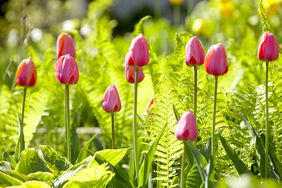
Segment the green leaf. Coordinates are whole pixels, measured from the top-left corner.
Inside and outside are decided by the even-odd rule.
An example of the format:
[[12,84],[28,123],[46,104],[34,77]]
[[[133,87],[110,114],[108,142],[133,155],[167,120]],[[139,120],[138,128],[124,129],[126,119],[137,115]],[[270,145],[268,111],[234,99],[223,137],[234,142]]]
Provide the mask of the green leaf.
[[176,108],[174,104],[173,105],[173,110],[175,117],[177,121],[180,119],[180,115]]
[[5,172],[7,173],[7,174],[13,177],[18,179],[23,182],[30,180],[27,176],[28,175],[26,175],[14,170],[9,170]]
[[186,179],[185,188],[199,188],[201,186],[202,182],[201,176],[200,176],[197,165],[195,164],[194,164],[187,174]]
[[146,185],[148,181],[148,177],[150,173],[152,166],[152,165],[154,158],[156,149],[160,139],[164,132],[166,128],[167,124],[166,124],[161,131],[157,136],[154,141],[150,147],[148,152],[145,156],[145,158],[142,163],[139,172],[139,187],[142,187]]
[[18,185],[22,184],[22,181],[19,180],[1,171],[0,172],[0,186],[5,186],[14,185]]
[[40,181],[29,181],[22,184],[23,185],[16,186],[12,186],[9,188],[50,188],[50,186],[44,182]]
[[79,163],[80,162],[84,159],[86,158],[88,152],[87,151],[89,148],[91,144],[96,137],[98,135],[95,135],[91,137],[86,143],[80,151],[80,152],[77,158],[75,163]]
[[78,187],[91,188],[102,188],[106,187],[109,182],[110,182],[114,175],[111,171],[109,171],[107,166],[106,164],[100,165],[94,160],[92,160],[88,166],[69,178],[69,181],[62,187],[67,188],[71,188],[75,187],[80,188]]
[[76,165],[72,166],[68,169],[56,179],[52,182],[52,187],[56,188],[60,188],[61,187],[68,181],[70,177],[74,175],[84,168],[86,168],[90,162],[91,161],[93,160],[93,157],[89,157],[78,163]]
[[126,155],[128,151],[128,149],[126,148],[122,149],[107,149],[99,151],[96,152],[96,155],[101,157],[111,164],[113,166],[117,165]]
[[250,173],[249,169],[247,167],[244,162],[240,159],[238,155],[229,144],[221,135],[219,137],[222,144],[227,154],[232,161],[236,169],[239,174]]
[[48,172],[36,172],[34,173],[30,173],[27,177],[31,180],[36,180],[45,182],[49,184],[53,182],[52,181],[56,178],[55,177],[52,173]]
[[56,174],[60,172],[58,171],[63,171],[67,169],[71,166],[70,162],[65,158],[58,154],[55,150],[48,146],[42,145],[40,147],[39,145],[38,153],[37,151],[39,157],[44,163],[46,167],[54,173]]
[[18,164],[17,165],[15,170],[22,173],[27,175],[31,173],[39,171],[50,172],[38,155],[37,150],[36,152],[35,148],[31,148],[24,150],[21,154],[21,158]]
[[203,181],[204,183],[207,178],[207,176],[205,170],[204,170],[207,165],[208,164],[206,159],[197,149],[192,142],[184,142],[186,149],[186,150],[191,152],[197,165],[202,181]]

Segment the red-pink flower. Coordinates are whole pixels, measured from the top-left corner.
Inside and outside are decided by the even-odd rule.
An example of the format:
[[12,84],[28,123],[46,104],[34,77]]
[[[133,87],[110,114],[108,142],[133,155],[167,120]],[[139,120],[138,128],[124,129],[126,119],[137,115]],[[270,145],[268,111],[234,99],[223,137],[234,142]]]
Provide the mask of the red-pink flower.
[[208,51],[205,58],[205,69],[208,74],[211,74],[216,76],[223,75],[228,72],[227,59],[226,52],[224,46],[221,44],[215,44],[217,45],[212,45]]
[[196,36],[194,36],[187,42],[186,47],[186,56],[185,61],[186,59],[186,64],[190,66],[198,65],[202,65],[204,62],[205,57],[203,48],[202,47],[200,42]]
[[[135,79],[136,68],[133,64],[132,52],[131,52],[126,55],[125,64],[125,76],[128,82],[133,83],[134,83]],[[144,78],[144,74],[141,67],[138,67],[138,83],[142,81]]]
[[16,75],[16,84],[20,86],[30,87],[35,85],[37,76],[36,69],[36,67],[34,63],[31,59],[32,58],[29,58],[22,60],[17,70]]
[[140,67],[147,65],[149,61],[149,53],[148,46],[147,42],[145,38],[142,34],[139,34],[138,36],[133,39],[131,43],[130,50],[132,52],[132,56],[133,64]]
[[57,61],[54,67],[55,67],[56,78],[60,83],[65,84],[76,84],[78,81],[79,77],[79,73],[77,64],[74,58],[69,54],[68,54],[60,57]]
[[175,135],[178,140],[187,141],[193,141],[197,139],[197,128],[196,119],[192,111],[187,111],[182,115],[177,124],[175,131]]
[[74,43],[71,36],[68,34],[64,32],[62,32],[59,36],[57,40],[57,56],[58,60],[62,55],[70,54],[73,58],[76,58],[76,53]]
[[154,102],[154,98],[151,98],[147,105],[146,110],[146,112],[150,112],[149,111],[151,107]]
[[278,59],[279,53],[279,45],[276,40],[274,35],[272,33],[268,32],[267,32],[265,33],[264,33],[260,40],[258,51],[258,58],[263,61],[273,61],[277,59]]
[[104,97],[102,101],[102,107],[105,111],[110,113],[115,112],[116,112],[120,111],[121,107],[121,103],[119,95],[115,85],[113,83],[112,85],[108,87],[105,93]]

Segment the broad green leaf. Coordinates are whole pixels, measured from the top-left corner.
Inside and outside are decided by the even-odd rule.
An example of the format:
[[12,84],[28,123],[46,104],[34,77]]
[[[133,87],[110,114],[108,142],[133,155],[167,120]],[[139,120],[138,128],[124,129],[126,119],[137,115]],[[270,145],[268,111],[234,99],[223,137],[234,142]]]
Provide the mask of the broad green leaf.
[[107,149],[99,151],[96,152],[96,155],[99,156],[100,156],[108,162],[113,166],[117,165],[126,155],[128,151],[128,149],[126,148],[124,149]]
[[240,159],[238,155],[229,144],[221,135],[219,137],[222,144],[227,154],[232,161],[236,169],[239,174],[250,173],[249,169],[247,167],[244,162]]
[[56,188],[60,188],[61,187],[68,181],[70,177],[74,175],[84,168],[86,168],[88,165],[94,158],[89,156],[89,157],[85,159],[79,163],[76,163],[78,164],[72,166],[68,169],[56,179],[52,182],[52,187]]
[[201,176],[200,176],[197,165],[195,164],[194,164],[187,174],[186,178],[185,187],[186,188],[199,188],[201,186],[202,182]]
[[13,177],[18,179],[23,182],[30,180],[27,175],[24,174],[14,170],[10,170],[6,171],[7,174]]
[[186,149],[186,150],[191,152],[197,165],[202,181],[205,182],[206,178],[207,174],[206,176],[205,170],[204,170],[208,163],[207,163],[206,159],[197,149],[192,142],[184,142]]
[[77,158],[75,163],[79,163],[80,162],[84,159],[86,158],[88,152],[87,151],[89,148],[91,144],[96,137],[98,135],[95,135],[91,137],[86,143],[80,151],[80,152]]
[[27,177],[31,180],[36,180],[45,182],[49,184],[53,182],[52,181],[56,178],[55,177],[52,173],[48,172],[33,172],[35,173],[30,173]]
[[55,150],[48,146],[43,145],[39,147],[38,152],[37,152],[39,157],[44,163],[46,167],[54,173],[56,174],[60,172],[58,171],[63,171],[67,169],[71,166],[70,162],[65,158],[58,154]]
[[36,152],[35,148],[31,148],[24,150],[21,154],[21,158],[18,164],[17,165],[15,170],[22,173],[27,175],[31,173],[39,171],[50,172],[38,155],[37,150]]
[[88,188],[102,188],[106,187],[109,182],[110,182],[114,175],[115,174],[110,171],[109,171],[107,166],[106,164],[100,165],[94,160],[92,160],[88,166],[69,178],[69,181],[62,187],[67,188],[77,188],[81,187]]
[[146,185],[148,181],[148,177],[150,173],[152,167],[153,159],[154,161],[155,152],[157,148],[157,146],[161,137],[162,136],[165,129],[167,125],[166,123],[161,131],[157,136],[156,138],[150,147],[148,152],[145,156],[145,158],[142,163],[139,172],[139,187],[142,187]]
[[51,188],[47,183],[40,181],[29,181],[22,184],[23,185],[16,186],[12,186],[9,188]]
[[0,186],[5,186],[14,185],[18,185],[22,184],[22,181],[18,180],[18,179],[11,176],[1,171],[0,172]]

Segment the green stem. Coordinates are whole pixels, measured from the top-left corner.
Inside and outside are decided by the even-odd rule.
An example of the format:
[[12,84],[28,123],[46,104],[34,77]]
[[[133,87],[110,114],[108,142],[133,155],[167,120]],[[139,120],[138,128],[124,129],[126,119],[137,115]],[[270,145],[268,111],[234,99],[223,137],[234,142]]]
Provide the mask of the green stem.
[[112,125],[112,149],[116,148],[115,147],[115,133],[114,120],[114,114],[112,111],[111,115]]
[[24,116],[25,106],[26,96],[27,88],[25,87],[23,91],[23,95],[22,108],[22,112],[21,116],[22,115],[20,120],[19,121],[19,133],[18,142],[16,146],[16,153],[15,155],[16,161],[19,161],[21,152],[25,149],[25,145],[24,132]]
[[186,157],[186,149],[185,144],[183,141],[183,146],[184,146],[182,158],[181,163],[181,167],[180,182],[180,187],[183,188],[185,187],[185,180],[184,182],[185,178],[184,179],[185,172],[184,174],[185,169],[185,165],[186,159],[185,161]]
[[212,160],[214,159],[215,147],[215,141],[214,143],[215,137],[215,132],[216,116],[216,110],[217,96],[217,92],[218,80],[218,76],[215,76],[215,85],[214,94],[213,109],[213,121],[212,128],[211,143],[211,154]]
[[137,103],[138,81],[138,77],[139,69],[140,68],[136,67],[134,85],[134,103],[133,120],[132,132],[133,142],[133,153],[135,169],[136,176],[138,182],[139,176],[139,167],[138,162],[139,164],[138,156],[137,151],[138,153],[137,136]]
[[173,17],[174,25],[177,26],[180,24],[180,6],[175,6],[174,4],[173,11]]
[[265,103],[266,101],[265,112],[266,117],[265,120],[265,128],[266,132],[265,143],[265,177],[268,177],[269,175],[269,164],[268,160],[269,146],[269,136],[270,138],[269,126],[268,103],[268,74],[269,64],[270,63],[266,62],[266,70],[265,87]]
[[65,125],[66,141],[66,145],[67,157],[70,162],[71,162],[71,139],[70,134],[71,136],[69,121],[69,85],[67,85],[69,84],[65,85]]
[[197,111],[197,65],[194,65],[194,115],[197,120],[197,115],[196,117]]

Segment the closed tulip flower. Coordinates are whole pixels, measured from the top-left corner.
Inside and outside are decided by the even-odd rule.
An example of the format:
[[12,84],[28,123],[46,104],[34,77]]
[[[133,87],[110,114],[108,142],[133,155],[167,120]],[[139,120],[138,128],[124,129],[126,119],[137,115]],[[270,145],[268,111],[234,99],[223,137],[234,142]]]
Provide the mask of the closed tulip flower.
[[74,43],[71,36],[68,34],[64,32],[62,32],[58,38],[57,41],[57,56],[58,60],[62,55],[70,54],[73,58],[76,58],[76,53]]
[[71,55],[67,54],[68,55],[61,56],[57,61],[54,67],[55,67],[56,78],[60,83],[65,84],[76,84],[78,81],[79,77],[79,73],[77,64],[75,60]]
[[258,58],[263,61],[273,61],[277,59],[278,59],[279,53],[279,46],[276,40],[274,35],[272,33],[268,32],[265,32],[261,38],[259,45],[258,52]]
[[140,67],[147,65],[149,61],[149,53],[148,46],[147,42],[145,38],[142,34],[139,34],[138,36],[133,39],[131,43],[130,50],[132,52],[132,56],[133,64]]
[[16,75],[16,84],[20,86],[30,87],[35,85],[37,76],[36,71],[36,67],[31,58],[27,58],[27,59],[22,60],[17,70]]
[[104,97],[102,101],[102,107],[105,111],[110,113],[112,112],[116,112],[120,111],[121,107],[121,103],[119,95],[115,85],[114,84],[110,86],[109,86],[106,91]]
[[224,46],[221,44],[215,44],[217,45],[212,45],[208,51],[205,58],[205,69],[207,73],[216,76],[223,75],[228,72],[227,59],[226,52]]
[[[133,62],[132,53],[128,53],[126,56],[125,63],[125,76],[128,82],[133,83],[134,83],[135,79],[136,68],[134,66]],[[138,67],[138,83],[142,81],[144,78],[144,74],[141,67]]]
[[197,139],[197,128],[196,119],[192,111],[187,111],[182,115],[177,124],[175,131],[175,135],[178,140],[187,141],[193,141]]
[[154,102],[154,98],[151,98],[147,105],[146,110],[146,112],[149,112],[151,108],[151,106],[152,106]]
[[186,56],[185,61],[186,59],[186,64],[190,66],[198,65],[202,65],[204,62],[204,57],[205,59],[204,52],[204,51],[202,47],[200,42],[196,36],[194,36],[187,42],[186,47]]

